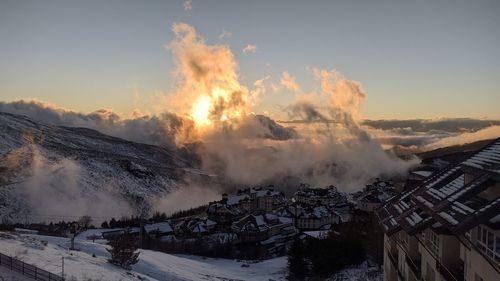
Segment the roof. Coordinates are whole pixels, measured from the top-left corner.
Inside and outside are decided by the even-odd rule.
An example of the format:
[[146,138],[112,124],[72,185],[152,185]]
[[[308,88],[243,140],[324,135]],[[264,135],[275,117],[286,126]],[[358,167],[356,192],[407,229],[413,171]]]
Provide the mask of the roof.
[[[498,165],[500,161],[500,138],[490,144],[462,162],[435,173],[416,188],[402,193],[382,207],[376,212],[385,232],[389,235],[399,230],[403,229],[410,234],[416,233],[437,222],[445,228],[455,233],[462,233],[481,223],[487,223],[500,212],[500,194],[493,192],[493,198],[487,198],[481,193],[500,181],[497,175]],[[471,162],[474,172],[470,172]]]
[[144,229],[146,233],[156,232],[159,233],[168,233],[173,232],[173,230],[171,226],[168,222],[163,222],[159,223],[151,224],[144,225]]
[[497,140],[468,159],[461,164],[464,165],[496,173],[496,174],[500,174],[500,139]]
[[417,171],[413,171],[412,174],[414,174],[420,176],[424,178],[428,178],[433,173],[432,171],[418,170]]

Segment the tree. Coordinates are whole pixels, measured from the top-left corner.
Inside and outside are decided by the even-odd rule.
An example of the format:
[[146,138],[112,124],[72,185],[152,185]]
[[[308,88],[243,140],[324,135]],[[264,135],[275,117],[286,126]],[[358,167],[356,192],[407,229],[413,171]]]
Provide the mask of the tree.
[[109,227],[112,228],[116,228],[117,226],[117,220],[116,222],[115,218],[112,218],[109,223]]
[[89,216],[87,215],[81,216],[78,222],[83,230],[84,229],[90,228],[89,227],[92,221],[92,218]]
[[305,246],[303,241],[296,239],[292,245],[288,255],[288,260],[289,280],[303,280],[307,273],[307,264]]
[[108,222],[106,221],[105,221],[101,224],[101,228],[109,228]]
[[124,234],[112,238],[108,244],[112,247],[106,250],[111,254],[111,259],[107,260],[113,264],[121,267],[125,269],[131,269],[131,265],[137,263],[138,261],[139,252],[135,252],[138,249],[137,244],[137,240],[127,229]]

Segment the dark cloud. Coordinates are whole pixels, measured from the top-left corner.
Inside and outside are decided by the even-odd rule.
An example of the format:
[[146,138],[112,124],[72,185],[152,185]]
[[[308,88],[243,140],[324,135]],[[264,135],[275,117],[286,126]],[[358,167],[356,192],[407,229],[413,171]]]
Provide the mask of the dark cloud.
[[390,130],[410,130],[414,132],[420,132],[441,131],[453,133],[474,132],[495,125],[500,125],[500,120],[489,120],[466,118],[445,118],[441,119],[422,119],[400,120],[365,120],[362,124],[375,129]]

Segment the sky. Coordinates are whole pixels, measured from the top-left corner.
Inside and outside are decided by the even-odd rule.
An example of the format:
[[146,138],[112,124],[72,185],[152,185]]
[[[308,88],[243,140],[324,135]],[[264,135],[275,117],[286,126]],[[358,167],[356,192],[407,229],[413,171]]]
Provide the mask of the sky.
[[[367,95],[363,111],[366,119],[394,119],[460,117],[500,119],[500,1],[245,1],[73,1],[20,1],[0,0],[0,101],[35,99],[85,113],[105,108],[126,114],[136,109],[148,112],[155,105],[151,98],[158,94],[168,94],[174,87],[173,71],[175,67],[172,53],[165,46],[173,40],[172,24],[182,22],[192,25],[208,44],[222,44],[230,47],[238,63],[241,83],[251,87],[256,80],[268,77],[268,84],[279,81],[284,71],[293,76],[306,92],[318,87],[311,72],[313,68],[335,69],[349,79],[359,81]],[[294,93],[282,88],[277,91],[268,90],[254,110],[277,116],[294,98]]]

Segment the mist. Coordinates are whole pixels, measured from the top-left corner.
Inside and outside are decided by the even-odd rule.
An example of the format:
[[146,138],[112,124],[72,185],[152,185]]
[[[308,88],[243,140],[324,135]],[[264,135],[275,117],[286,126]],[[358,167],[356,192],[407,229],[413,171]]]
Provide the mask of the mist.
[[49,159],[44,156],[42,150],[35,145],[30,145],[19,150],[29,150],[31,157],[26,179],[16,185],[13,191],[22,201],[17,203],[27,205],[29,211],[22,214],[18,219],[33,222],[44,222],[62,220],[76,220],[81,216],[88,215],[94,218],[94,223],[114,217],[118,218],[134,214],[134,210],[120,194],[116,193],[112,186],[104,186],[96,190],[84,183],[85,171],[77,162],[70,159]]

